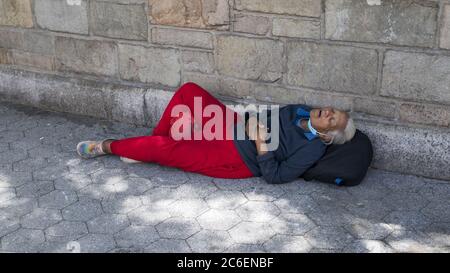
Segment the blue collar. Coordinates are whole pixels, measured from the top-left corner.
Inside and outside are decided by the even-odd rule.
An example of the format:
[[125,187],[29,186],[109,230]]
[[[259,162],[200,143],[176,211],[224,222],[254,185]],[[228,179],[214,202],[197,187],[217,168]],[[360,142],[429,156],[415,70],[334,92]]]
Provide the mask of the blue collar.
[[296,112],[296,117],[294,120],[294,125],[300,127],[304,132],[305,137],[310,141],[316,138],[317,138],[317,136],[310,132],[307,132],[297,124],[302,119],[309,119],[310,117],[310,111],[308,111],[301,107],[299,107]]

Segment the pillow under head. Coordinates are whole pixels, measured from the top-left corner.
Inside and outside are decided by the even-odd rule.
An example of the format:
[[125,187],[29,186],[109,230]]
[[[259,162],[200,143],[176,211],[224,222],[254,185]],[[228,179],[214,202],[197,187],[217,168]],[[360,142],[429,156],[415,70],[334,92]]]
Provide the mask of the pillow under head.
[[323,157],[304,173],[301,177],[307,181],[313,180],[347,186],[354,186],[360,184],[364,178],[371,163],[373,155],[373,151],[371,142],[367,135],[357,129],[355,134],[351,141],[345,143],[340,145],[329,145]]

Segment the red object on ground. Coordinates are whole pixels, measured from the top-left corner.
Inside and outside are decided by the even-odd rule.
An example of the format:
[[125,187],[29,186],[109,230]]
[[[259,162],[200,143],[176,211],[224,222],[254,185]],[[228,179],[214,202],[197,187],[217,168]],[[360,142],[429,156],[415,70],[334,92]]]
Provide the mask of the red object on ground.
[[[170,130],[171,126],[177,118],[171,117],[171,111],[174,106],[179,104],[183,104],[188,106],[192,114],[194,113],[194,97],[202,97],[202,110],[208,105],[216,104],[221,108],[224,114],[223,123],[225,128],[226,111],[230,111],[234,114],[234,123],[240,118],[237,114],[214,97],[207,91],[195,83],[189,82],[182,85],[176,92],[171,99],[162,116],[157,126],[155,127],[151,136],[142,136],[116,140],[111,143],[111,150],[113,154],[124,157],[140,161],[156,163],[161,165],[179,168],[185,171],[194,172],[213,177],[222,178],[247,178],[253,176],[235,147],[232,139],[226,139],[226,132],[224,127],[224,139],[220,140],[216,139],[210,140],[203,139],[199,140],[175,140],[171,137]],[[202,117],[203,124],[213,117]]]

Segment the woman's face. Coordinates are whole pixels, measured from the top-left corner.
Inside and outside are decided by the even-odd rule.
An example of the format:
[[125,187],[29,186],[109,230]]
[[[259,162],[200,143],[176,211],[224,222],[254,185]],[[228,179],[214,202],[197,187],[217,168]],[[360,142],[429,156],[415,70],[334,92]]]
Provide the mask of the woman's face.
[[326,133],[326,132],[335,130],[337,129],[344,130],[346,126],[348,117],[348,113],[328,106],[328,107],[317,108],[310,110],[310,117],[312,125],[316,130],[322,133]]

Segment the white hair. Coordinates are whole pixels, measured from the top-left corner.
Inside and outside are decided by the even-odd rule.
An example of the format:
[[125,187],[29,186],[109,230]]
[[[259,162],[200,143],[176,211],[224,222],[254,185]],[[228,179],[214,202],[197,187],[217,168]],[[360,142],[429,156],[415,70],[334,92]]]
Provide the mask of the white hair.
[[338,145],[343,144],[351,140],[354,136],[356,132],[356,128],[353,120],[347,112],[347,117],[348,117],[346,126],[344,130],[339,130],[330,131],[328,134],[332,137],[331,141],[327,142],[323,142],[327,145],[336,144]]

